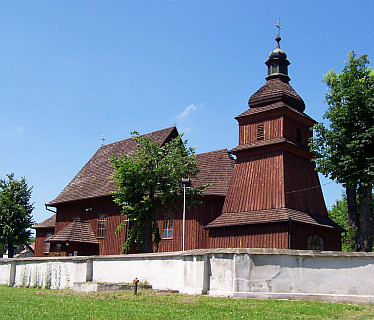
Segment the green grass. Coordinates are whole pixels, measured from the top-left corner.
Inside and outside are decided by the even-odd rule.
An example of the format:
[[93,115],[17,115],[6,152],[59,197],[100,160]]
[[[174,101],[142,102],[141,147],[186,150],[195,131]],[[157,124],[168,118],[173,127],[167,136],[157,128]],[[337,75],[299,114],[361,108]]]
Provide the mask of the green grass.
[[217,298],[199,295],[192,296],[173,293],[157,292],[147,289],[141,289],[136,297],[131,291],[117,291],[97,293],[79,293],[68,290],[56,290],[21,288],[11,288],[4,286],[0,286],[0,319],[148,319],[274,319],[368,319],[374,319],[374,306],[370,306],[301,301],[241,299]]

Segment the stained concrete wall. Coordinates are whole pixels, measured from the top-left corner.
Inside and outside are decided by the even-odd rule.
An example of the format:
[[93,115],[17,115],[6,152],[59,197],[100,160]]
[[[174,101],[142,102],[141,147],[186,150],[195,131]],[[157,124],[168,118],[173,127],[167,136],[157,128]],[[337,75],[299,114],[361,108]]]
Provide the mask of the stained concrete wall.
[[72,288],[74,284],[103,282],[116,283],[131,283],[135,277],[152,285],[153,289],[176,290],[182,293],[206,293],[216,296],[270,298],[310,299],[345,302],[374,303],[374,253],[353,253],[268,249],[207,249],[182,252],[111,256],[8,259],[0,259],[0,284],[23,286],[35,286],[55,288]]

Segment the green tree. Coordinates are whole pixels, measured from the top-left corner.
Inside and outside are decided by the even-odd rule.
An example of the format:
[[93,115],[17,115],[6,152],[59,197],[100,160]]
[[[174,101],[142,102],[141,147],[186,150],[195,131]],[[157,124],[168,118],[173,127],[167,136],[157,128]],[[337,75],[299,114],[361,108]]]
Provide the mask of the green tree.
[[[193,148],[187,148],[187,141],[182,141],[182,137],[180,136],[162,145],[158,142],[144,136],[140,136],[136,131],[131,134],[137,143],[137,151],[131,155],[112,156],[111,161],[116,171],[111,178],[117,185],[117,190],[113,194],[115,203],[121,206],[122,214],[126,216],[125,221],[119,227],[118,231],[127,224],[129,229],[128,237],[122,248],[128,248],[132,243],[136,243],[139,250],[146,252],[152,252],[152,242],[157,248],[161,239],[157,221],[160,209],[171,211],[176,209],[181,202],[181,179],[187,177],[192,178],[196,177],[198,170],[196,162],[193,156],[194,152]],[[196,188],[192,187],[188,193],[187,203],[192,204],[197,201],[204,187]]]
[[[329,217],[335,222],[341,226],[346,230],[342,235],[342,251],[350,252],[355,249],[352,239],[354,239],[354,233],[351,226],[349,225],[348,218],[348,207],[346,195],[342,194],[342,199],[336,201],[335,203],[329,211]],[[374,194],[372,194],[371,203],[371,210],[373,213],[374,205]],[[356,201],[358,203],[358,197]]]
[[0,180],[0,243],[7,245],[8,251],[8,257],[13,257],[13,245],[20,245],[28,242],[31,235],[30,227],[34,224],[31,214],[34,208],[32,203],[30,202],[32,187],[28,187],[25,177],[20,180],[15,180],[13,172],[12,174],[8,174],[6,179]]
[[[326,100],[329,107],[323,117],[331,122],[329,129],[320,123],[314,126],[316,134],[310,143],[311,149],[317,154],[315,159],[317,170],[332,179],[344,184],[346,191],[348,210],[348,222],[354,236],[353,241],[357,251],[371,251],[373,243],[373,227],[372,214],[370,210],[370,200],[372,192],[374,179],[374,150],[373,146],[374,136],[374,74],[371,68],[367,66],[369,62],[367,55],[357,57],[353,51],[347,54],[349,58],[342,72],[338,74],[333,70],[329,71],[323,79],[327,86]],[[357,207],[356,200],[357,192],[359,200]]]

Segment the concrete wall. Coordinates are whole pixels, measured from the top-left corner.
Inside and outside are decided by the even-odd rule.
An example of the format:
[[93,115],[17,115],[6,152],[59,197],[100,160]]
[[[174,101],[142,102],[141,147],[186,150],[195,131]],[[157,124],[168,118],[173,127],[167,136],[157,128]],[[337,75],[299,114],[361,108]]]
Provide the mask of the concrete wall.
[[136,277],[141,281],[150,283],[154,289],[177,290],[182,293],[206,293],[216,296],[223,296],[269,298],[312,299],[343,302],[366,303],[374,303],[374,253],[353,253],[268,249],[206,249],[181,252],[111,256],[0,259],[0,284],[23,286],[32,286],[56,288],[72,288],[75,283],[93,282],[130,283]]

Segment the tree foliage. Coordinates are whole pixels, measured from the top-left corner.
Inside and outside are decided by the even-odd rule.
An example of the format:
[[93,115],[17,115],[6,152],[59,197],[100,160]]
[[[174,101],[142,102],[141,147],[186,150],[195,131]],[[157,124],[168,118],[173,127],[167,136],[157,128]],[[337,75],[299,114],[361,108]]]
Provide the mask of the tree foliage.
[[12,174],[8,174],[6,179],[0,180],[0,242],[6,244],[8,248],[8,256],[13,258],[13,245],[20,245],[28,242],[31,235],[30,227],[34,224],[31,214],[34,208],[32,203],[30,203],[32,187],[28,187],[25,177],[20,180],[15,180],[13,172]]
[[[343,193],[342,199],[336,200],[335,204],[331,208],[329,211],[329,217],[335,222],[341,226],[346,230],[342,235],[342,251],[349,252],[355,250],[355,243],[351,240],[355,238],[355,231],[349,223],[348,216],[348,209],[347,198]],[[374,193],[371,199],[371,213],[374,209]],[[356,200],[358,206],[358,197]]]
[[[322,123],[313,126],[316,133],[310,144],[311,148],[316,154],[315,160],[317,169],[326,176],[345,185],[347,193],[349,225],[354,229],[356,249],[368,251],[372,249],[373,235],[372,215],[370,211],[370,201],[374,180],[374,150],[373,146],[374,136],[374,74],[371,68],[367,66],[369,62],[367,55],[357,56],[353,51],[347,54],[349,58],[342,72],[338,74],[333,70],[329,71],[323,79],[327,86],[326,100],[329,106],[323,117],[331,122],[329,129]],[[357,191],[359,195],[359,207],[355,205]]]
[[[180,136],[163,145],[145,136],[140,136],[136,131],[131,134],[137,143],[137,151],[130,155],[112,156],[111,161],[116,171],[111,178],[117,185],[117,189],[114,193],[114,201],[122,207],[122,214],[126,216],[126,220],[119,226],[119,230],[127,224],[128,230],[128,237],[122,248],[128,248],[132,243],[136,243],[139,251],[152,252],[152,242],[157,248],[161,239],[157,221],[160,209],[167,210],[169,213],[180,205],[182,195],[181,190],[181,178],[192,178],[196,177],[198,170],[196,162],[193,156],[194,152],[193,148],[187,148],[187,141],[182,141],[182,137]],[[191,205],[196,202],[204,187],[192,188],[188,192],[187,204]]]

